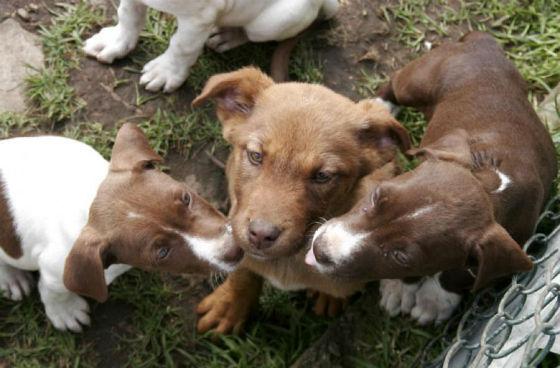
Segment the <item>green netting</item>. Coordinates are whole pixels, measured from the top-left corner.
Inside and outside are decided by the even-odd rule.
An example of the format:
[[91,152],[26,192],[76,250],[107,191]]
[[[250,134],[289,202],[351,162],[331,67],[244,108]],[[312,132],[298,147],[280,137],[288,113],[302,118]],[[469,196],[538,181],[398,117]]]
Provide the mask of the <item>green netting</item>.
[[535,265],[532,271],[514,276],[511,283],[505,287],[488,289],[478,294],[460,320],[455,336],[447,349],[436,361],[431,363],[428,367],[536,367],[549,352],[560,353],[560,298],[560,225],[560,197],[556,197],[547,206],[539,221],[534,235],[523,247],[531,256]]

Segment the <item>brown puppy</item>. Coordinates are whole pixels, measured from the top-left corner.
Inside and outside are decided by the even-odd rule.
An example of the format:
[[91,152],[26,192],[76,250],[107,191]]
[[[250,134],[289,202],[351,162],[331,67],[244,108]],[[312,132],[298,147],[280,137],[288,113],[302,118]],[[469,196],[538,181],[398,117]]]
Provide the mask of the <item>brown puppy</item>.
[[[193,106],[212,98],[217,104],[217,114],[223,125],[223,136],[234,146],[226,168],[232,205],[230,216],[235,240],[246,252],[241,270],[233,273],[217,290],[200,304],[198,311],[206,315],[199,321],[199,331],[205,331],[215,327],[217,332],[227,332],[242,325],[252,305],[256,304],[262,281],[255,274],[263,276],[277,287],[288,290],[311,288],[336,297],[346,297],[361,287],[361,282],[333,282],[314,271],[304,263],[306,236],[313,224],[321,219],[339,215],[350,209],[362,178],[394,159],[397,146],[405,149],[410,146],[407,132],[390,114],[384,106],[369,99],[356,103],[322,86],[298,83],[286,83],[276,84],[266,75],[254,68],[246,68],[235,72],[217,75],[211,78]],[[335,312],[322,295],[317,306],[317,312]],[[387,171],[394,175],[395,167],[391,165]]]
[[529,238],[558,169],[551,139],[527,99],[527,88],[521,76],[492,37],[483,33],[470,33],[459,42],[445,44],[399,70],[380,94],[383,98],[397,104],[418,107],[426,116],[430,123],[419,149],[408,151],[423,158],[423,162],[414,170],[388,181],[378,183],[369,194],[347,214],[324,224],[315,234],[312,249],[307,256],[308,263],[337,280],[366,281],[381,279],[396,279],[437,275],[415,284],[403,284],[395,280],[382,282],[383,306],[392,313],[409,312],[422,323],[443,320],[449,316],[460,300],[458,293],[470,288],[478,290],[497,278],[530,269],[532,264],[519,245]]
[[231,271],[243,257],[243,251],[234,244],[224,216],[184,184],[155,168],[155,164],[163,162],[162,158],[151,149],[143,132],[136,125],[128,123],[119,130],[114,146],[108,174],[100,186],[90,208],[88,221],[67,257],[64,272],[64,284],[68,290],[105,302],[108,294],[105,271],[111,264],[124,264],[150,271],[160,270],[175,273],[209,273],[215,269]]
[[187,272],[206,272],[215,268],[231,271],[242,258],[243,252],[234,243],[225,217],[187,187],[155,168],[154,164],[162,160],[149,146],[148,141],[140,129],[132,124],[126,124],[118,131],[110,164],[89,145],[67,138],[51,136],[15,138],[0,141],[0,275],[0,293],[13,300],[19,300],[30,293],[33,279],[28,271],[39,271],[38,289],[45,308],[45,313],[56,329],[78,331],[90,323],[88,302],[77,294],[88,296],[102,302],[108,298],[108,285],[117,277],[133,266],[152,271]]

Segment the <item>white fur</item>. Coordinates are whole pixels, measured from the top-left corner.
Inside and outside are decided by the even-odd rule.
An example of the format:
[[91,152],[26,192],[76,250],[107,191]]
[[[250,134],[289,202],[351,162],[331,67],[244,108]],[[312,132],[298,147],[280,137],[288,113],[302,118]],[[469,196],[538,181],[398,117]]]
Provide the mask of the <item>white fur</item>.
[[413,212],[409,214],[406,215],[407,218],[411,218],[411,219],[420,217],[421,216],[425,215],[431,212],[435,209],[435,206],[431,205],[427,205],[429,206],[424,206],[417,209]]
[[321,272],[327,271],[328,267],[317,262],[313,252],[313,248],[320,235],[323,241],[323,246],[328,247],[324,250],[337,266],[349,259],[363,244],[363,239],[368,235],[363,233],[353,233],[346,228],[342,222],[335,220],[331,220],[321,226],[314,234],[311,247],[306,256],[306,263],[316,268]]
[[494,189],[494,193],[500,193],[502,192],[509,187],[512,181],[510,177],[505,174],[497,169],[495,169],[495,171],[498,176],[500,180],[500,185],[495,191]]
[[397,116],[401,109],[401,107],[392,103],[392,102],[383,99],[379,97],[377,97],[373,100],[380,104],[384,106],[393,116]]
[[380,280],[380,292],[381,296],[380,305],[389,315],[393,317],[401,313],[406,314],[410,313],[415,303],[415,293],[421,285],[414,283],[405,283],[401,280],[395,279],[386,279],[384,280]]
[[[84,48],[85,53],[105,63],[112,63],[115,59],[124,57],[135,47],[144,25],[147,6],[177,16],[177,31],[171,38],[169,47],[164,53],[145,65],[140,82],[147,90],[154,91],[162,89],[166,92],[170,92],[178,88],[188,76],[191,66],[195,63],[203,48],[206,41],[210,39],[210,46],[221,52],[237,46],[248,40],[255,42],[276,41],[282,40],[295,36],[309,26],[318,16],[321,11],[325,17],[332,17],[338,8],[337,0],[189,0],[121,0],[118,10],[118,25],[104,29],[86,41]],[[224,29],[228,27],[243,28],[243,33]]]
[[[92,148],[85,144],[70,139],[58,137],[34,137],[30,138],[17,138],[0,141],[0,176],[23,251],[22,257],[15,259],[10,257],[0,248],[0,291],[10,299],[19,300],[30,292],[32,279],[27,271],[39,271],[40,277],[38,288],[48,317],[57,329],[81,332],[81,326],[89,324],[89,309],[84,299],[66,289],[63,283],[65,261],[81,231],[87,222],[90,208],[98,189],[108,172],[108,163]],[[191,246],[196,255],[223,269],[231,271],[233,267],[219,260],[227,245],[226,239],[231,233],[231,227],[227,227],[219,239],[202,239],[183,233],[187,246]],[[107,285],[132,267],[122,264],[114,264],[104,271]],[[126,216],[132,220],[147,217],[131,209]]]
[[223,261],[222,257],[226,250],[227,245],[226,238],[229,234],[223,234],[222,237],[215,239],[195,237],[185,233],[181,233],[185,240],[191,247],[196,256],[207,261],[208,262],[213,265],[228,272],[232,272],[236,267]]
[[[48,317],[56,328],[63,330],[81,331],[81,325],[89,324],[87,301],[65,289],[62,279],[65,260],[81,230],[87,222],[89,209],[99,186],[107,174],[109,164],[91,147],[73,140],[57,137],[35,137],[33,138],[18,138],[0,141],[0,172],[11,211],[15,221],[16,230],[21,239],[23,254],[21,258],[13,259],[0,248],[0,287],[11,299],[18,300],[24,295],[29,294],[32,279],[26,271],[40,271],[39,290]],[[124,265],[113,265],[105,271],[108,284],[131,267]]]
[[415,304],[411,312],[411,316],[421,325],[426,325],[434,322],[438,324],[448,319],[456,309],[462,299],[461,295],[444,290],[439,281],[439,273],[433,276],[424,278],[421,287],[416,291],[415,298]]
[[405,314],[409,314],[421,325],[426,325],[432,323],[438,324],[448,319],[452,314],[460,303],[462,296],[458,294],[444,290],[439,281],[440,272],[433,276],[425,277],[417,283],[407,284],[400,280],[380,280],[380,291],[381,295],[380,306],[392,316],[396,316],[400,313]]

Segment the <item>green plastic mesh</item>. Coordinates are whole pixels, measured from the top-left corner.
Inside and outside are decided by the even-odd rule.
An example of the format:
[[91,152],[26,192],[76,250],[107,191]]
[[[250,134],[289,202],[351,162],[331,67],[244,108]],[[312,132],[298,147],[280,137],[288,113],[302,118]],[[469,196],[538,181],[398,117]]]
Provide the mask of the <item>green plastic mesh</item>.
[[515,275],[510,284],[505,287],[488,289],[476,295],[472,303],[459,321],[456,333],[451,343],[441,356],[428,367],[505,367],[509,368],[520,367],[537,367],[547,354],[553,352],[560,353],[560,225],[560,197],[556,197],[547,206],[538,223],[534,236],[525,244],[524,249],[532,256],[535,266],[530,272]]

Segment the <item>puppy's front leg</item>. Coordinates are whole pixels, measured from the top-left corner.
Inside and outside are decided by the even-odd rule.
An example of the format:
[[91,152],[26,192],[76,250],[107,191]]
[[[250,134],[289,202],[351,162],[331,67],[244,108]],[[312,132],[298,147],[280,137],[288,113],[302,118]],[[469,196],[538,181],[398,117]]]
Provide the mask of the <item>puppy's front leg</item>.
[[143,28],[145,22],[146,6],[135,0],[121,0],[118,10],[118,23],[116,26],[103,28],[100,32],[88,39],[85,43],[83,50],[87,55],[95,58],[99,61],[105,63],[111,63],[116,59],[126,56],[136,45],[138,41],[139,35]]
[[90,325],[89,308],[88,303],[84,299],[77,295],[66,290],[63,286],[61,282],[57,282],[52,278],[47,275],[41,274],[38,287],[41,299],[45,307],[46,314],[56,329],[63,331],[68,330],[75,332],[82,332],[82,325]]
[[433,276],[426,277],[415,295],[415,304],[410,313],[412,317],[421,325],[426,325],[432,323],[438,324],[450,318],[452,314],[461,302],[462,296],[459,294],[445,290],[440,281],[441,272]]
[[239,333],[242,329],[251,311],[256,305],[262,289],[262,278],[247,269],[239,268],[228,276],[225,282],[221,285],[211,294],[204,299],[197,307],[197,313],[202,315],[198,323],[197,328],[198,332],[203,333],[213,329],[217,333],[224,334],[232,332]]
[[192,18],[178,17],[177,21],[178,25],[176,32],[171,39],[170,44],[165,53],[159,56],[145,65],[140,82],[148,91],[157,91],[163,88],[163,91],[167,93],[174,91],[185,81],[189,73],[191,67],[196,61],[213,29],[213,23],[205,22],[203,23]]
[[380,292],[381,296],[380,305],[389,315],[393,317],[401,313],[406,314],[410,313],[415,304],[415,295],[421,284],[420,282],[405,282],[399,279],[385,279],[380,281]]
[[0,260],[0,296],[4,296],[14,301],[18,301],[30,294],[33,282],[33,278],[29,272],[17,269],[5,263]]

